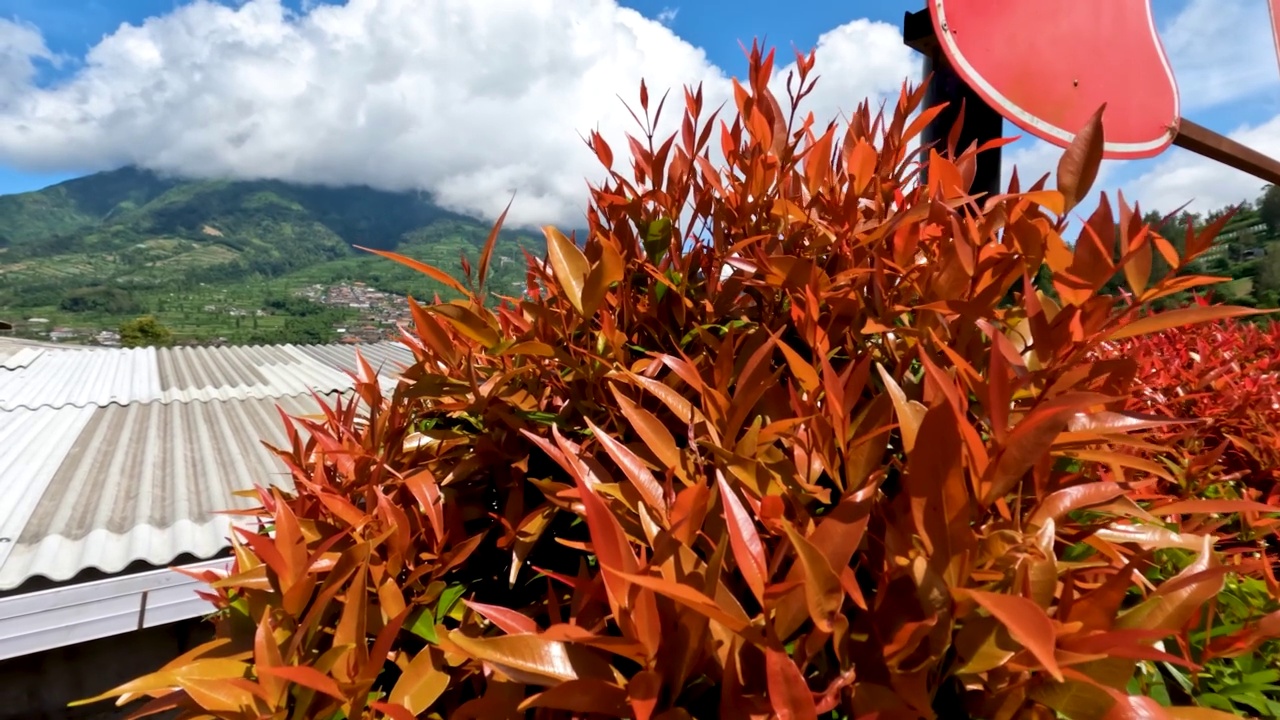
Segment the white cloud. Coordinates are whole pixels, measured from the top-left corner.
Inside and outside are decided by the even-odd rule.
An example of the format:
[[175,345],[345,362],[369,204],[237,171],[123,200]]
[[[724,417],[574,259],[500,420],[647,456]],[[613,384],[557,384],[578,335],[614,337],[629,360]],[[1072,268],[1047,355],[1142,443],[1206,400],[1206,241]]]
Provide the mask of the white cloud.
[[1184,111],[1190,112],[1250,97],[1261,91],[1273,91],[1280,80],[1280,73],[1267,3],[1260,0],[1189,0],[1184,8],[1161,29],[1161,37],[1177,79]]
[[[38,34],[0,19],[0,83],[7,83],[9,103],[0,102],[0,163],[31,171],[136,164],[176,174],[366,184],[389,189],[426,189],[452,209],[492,218],[518,190],[511,218],[516,223],[581,221],[587,181],[602,174],[580,136],[599,126],[621,158],[625,149],[621,133],[635,128],[618,95],[633,105],[642,75],[655,98],[669,87],[674,91],[665,115],[673,122],[682,106],[680,87],[704,82],[709,109],[731,98],[726,73],[744,74],[745,66],[721,69],[659,22],[607,0],[350,0],[344,5],[318,5],[295,15],[276,0],[248,0],[234,8],[200,0],[137,26],[125,25],[90,50],[76,73],[50,88],[33,86],[30,60],[49,55]],[[917,62],[893,25],[859,20],[827,32],[819,41],[817,70],[824,78],[810,106],[821,120],[851,109],[866,96],[893,95],[905,76],[916,74]]]
[[[1190,0],[1184,10],[1164,29],[1163,38],[1177,73],[1183,105],[1191,119],[1197,119],[1197,110],[1224,105],[1234,110],[1275,111],[1280,87],[1280,67],[1266,3],[1249,0]],[[1191,210],[1203,212],[1258,197],[1265,182],[1248,174],[1174,147],[1128,185],[1147,207],[1168,212],[1189,202]],[[1280,115],[1262,123],[1240,126],[1228,133],[1230,137],[1267,156],[1280,158]]]
[[658,14],[656,19],[661,23],[670,26],[675,20],[679,13],[679,8],[664,7]]
[[38,29],[30,25],[0,19],[0,111],[5,110],[15,97],[19,97],[34,80],[36,76],[35,60],[51,61],[55,58],[46,45]]

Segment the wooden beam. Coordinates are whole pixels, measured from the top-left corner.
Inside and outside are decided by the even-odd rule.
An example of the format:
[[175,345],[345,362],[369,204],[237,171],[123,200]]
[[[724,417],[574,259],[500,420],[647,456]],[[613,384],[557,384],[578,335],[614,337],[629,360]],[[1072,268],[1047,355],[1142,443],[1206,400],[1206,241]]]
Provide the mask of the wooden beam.
[[1179,121],[1178,131],[1172,144],[1250,174],[1271,184],[1280,185],[1280,162],[1231,139],[1184,118]]

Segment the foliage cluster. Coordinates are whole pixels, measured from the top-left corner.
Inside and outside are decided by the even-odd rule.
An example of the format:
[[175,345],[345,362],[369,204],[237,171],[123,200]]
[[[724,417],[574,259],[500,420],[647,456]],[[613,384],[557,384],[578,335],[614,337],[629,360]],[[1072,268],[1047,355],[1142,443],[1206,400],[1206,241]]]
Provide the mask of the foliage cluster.
[[120,288],[98,286],[85,288],[71,292],[62,297],[59,303],[59,308],[67,312],[76,313],[84,313],[93,312],[113,314],[137,314],[144,310],[131,292]]
[[[1137,382],[1141,390],[1129,399],[1126,409],[1196,421],[1188,425],[1176,425],[1153,431],[1150,438],[1165,449],[1165,459],[1177,482],[1177,488],[1165,488],[1188,497],[1232,493],[1280,506],[1280,353],[1280,323],[1255,324],[1231,320],[1178,329],[1123,340],[1104,348],[1104,355],[1113,358],[1131,357],[1138,362]],[[1200,298],[1198,307],[1207,307],[1207,302]]]
[[[381,251],[453,289],[462,300],[417,305],[403,339],[416,358],[389,397],[362,363],[353,397],[322,405],[322,416],[287,419],[294,493],[259,490],[261,531],[237,531],[230,573],[206,572],[219,638],[106,695],[149,700],[141,713],[181,708],[187,717],[690,718],[981,718],[1232,717],[1207,707],[1161,707],[1157,694],[1140,695],[1151,662],[1196,672],[1206,658],[1274,637],[1276,630],[1246,608],[1234,646],[1202,652],[1206,608],[1228,581],[1264,579],[1259,551],[1222,553],[1212,532],[1219,515],[1270,509],[1247,499],[1182,498],[1148,482],[1168,475],[1143,432],[1167,430],[1170,421],[1126,409],[1142,391],[1133,357],[1103,357],[1106,344],[1252,311],[1200,305],[1144,316],[1146,304],[1213,281],[1185,272],[1222,224],[1188,235],[1180,252],[1120,198],[1117,214],[1105,198],[1069,246],[1062,233],[1098,171],[1103,133],[1099,113],[1062,158],[1053,190],[1043,180],[992,198],[968,196],[979,147],[914,150],[911,143],[939,109],[918,110],[924,91],[907,88],[888,114],[861,105],[845,127],[818,125],[795,109],[812,89],[813,55],[799,55],[786,107],[768,90],[774,55],[752,48],[749,78],[722,121],[704,111],[701,90],[686,90],[679,132],[662,139],[645,85],[625,164],[596,133],[588,140],[609,176],[592,194],[583,245],[548,227],[546,259],[529,257],[525,295],[495,302],[484,293],[501,218],[464,283],[429,264]],[[1119,272],[1137,303],[1099,291]],[[1057,300],[1034,288],[1045,266]],[[1152,275],[1156,255],[1177,274]]]
[[145,315],[122,324],[119,329],[120,339],[121,344],[126,348],[147,347],[160,347],[173,345],[173,336],[171,330],[160,322],[153,315]]

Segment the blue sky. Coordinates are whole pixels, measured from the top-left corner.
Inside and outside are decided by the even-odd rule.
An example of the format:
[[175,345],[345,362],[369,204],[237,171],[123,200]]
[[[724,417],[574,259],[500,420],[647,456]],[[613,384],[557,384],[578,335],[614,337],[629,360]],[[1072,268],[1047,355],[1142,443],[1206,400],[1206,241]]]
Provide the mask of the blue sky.
[[[134,163],[172,172],[422,187],[462,210],[486,215],[506,189],[531,187],[527,215],[566,213],[591,165],[578,157],[560,163],[586,125],[613,122],[619,114],[607,88],[630,99],[639,75],[676,85],[700,80],[717,84],[745,68],[739,44],[761,36],[782,53],[818,46],[818,72],[835,85],[818,110],[845,110],[857,96],[885,97],[910,69],[915,57],[892,43],[904,12],[921,6],[913,0],[798,3],[793,7],[760,1],[625,0],[622,4],[649,20],[640,21],[606,0],[488,0],[480,10],[460,0],[363,0],[324,4],[302,0],[247,0],[227,1],[224,9],[178,0],[0,0],[0,86],[10,98],[0,98],[0,193],[27,191],[79,174]],[[1264,0],[1152,0],[1182,90],[1185,114],[1203,125],[1240,137],[1264,152],[1280,152],[1280,69],[1272,49]],[[1153,161],[1108,163],[1101,184],[1130,188],[1150,204],[1172,205],[1193,199],[1208,207],[1254,194],[1259,183],[1175,150]],[[1039,141],[1022,141],[1007,155],[1027,172],[1048,171],[1058,151]],[[506,131],[494,117],[508,107],[526,118],[564,113],[564,124],[522,128],[525,138],[496,138]],[[470,45],[455,45],[461,26]]]

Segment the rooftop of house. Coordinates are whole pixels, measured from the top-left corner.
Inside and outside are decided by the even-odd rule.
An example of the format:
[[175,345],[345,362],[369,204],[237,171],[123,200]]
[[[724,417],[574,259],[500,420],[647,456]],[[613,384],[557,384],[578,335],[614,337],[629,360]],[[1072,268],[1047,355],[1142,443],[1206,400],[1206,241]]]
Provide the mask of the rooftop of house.
[[[0,639],[0,658],[103,635],[101,630],[70,631],[66,614],[46,617],[58,603],[70,603],[84,623],[103,625],[104,593],[119,600],[120,587],[103,581],[124,578],[144,597],[176,582],[168,566],[209,560],[225,553],[233,518],[218,511],[243,508],[249,501],[235,494],[256,485],[290,487],[283,465],[262,443],[286,444],[282,411],[294,417],[320,413],[314,393],[330,396],[351,391],[357,351],[376,369],[388,390],[413,356],[403,344],[387,342],[360,345],[149,348],[136,349],[76,347],[0,338]],[[209,610],[192,602],[194,586],[184,588],[181,601],[166,612],[191,615]],[[136,598],[113,621],[127,629],[139,611]],[[160,618],[166,611],[145,610]]]

